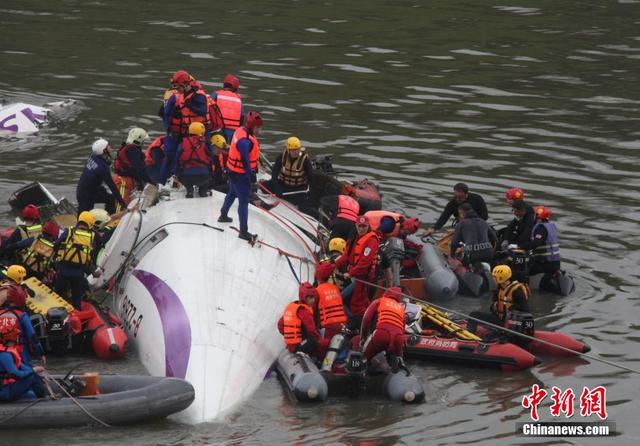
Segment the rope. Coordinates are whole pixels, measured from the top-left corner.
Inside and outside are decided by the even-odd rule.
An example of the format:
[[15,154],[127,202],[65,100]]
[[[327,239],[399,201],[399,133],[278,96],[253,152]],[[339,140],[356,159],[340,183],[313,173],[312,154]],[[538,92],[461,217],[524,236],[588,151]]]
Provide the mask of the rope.
[[106,427],[112,427],[111,425],[105,422],[94,415],[88,410],[74,397],[54,378],[46,371],[44,371],[43,374],[45,378],[55,383],[74,403],[87,415],[92,419],[102,425]]
[[[640,371],[602,358],[585,353],[579,352],[546,340],[540,339],[521,333],[515,331],[471,316],[433,303],[428,304],[440,310],[457,315],[464,318],[469,319],[498,330],[533,341],[548,345],[553,347],[576,355],[585,357],[611,366],[617,368],[628,371],[633,373],[640,374]],[[359,279],[351,277],[351,279],[369,286],[384,290],[389,289],[383,286]],[[418,304],[423,302],[407,294],[401,293],[401,295]]]
[[49,399],[47,398],[39,398],[27,405],[17,412],[1,420],[0,419],[0,424],[3,424],[15,418],[20,415],[33,406],[42,401],[49,401]]
[[296,275],[295,269],[294,269],[290,259],[288,256],[286,258],[291,271],[299,285],[301,282],[298,275]]

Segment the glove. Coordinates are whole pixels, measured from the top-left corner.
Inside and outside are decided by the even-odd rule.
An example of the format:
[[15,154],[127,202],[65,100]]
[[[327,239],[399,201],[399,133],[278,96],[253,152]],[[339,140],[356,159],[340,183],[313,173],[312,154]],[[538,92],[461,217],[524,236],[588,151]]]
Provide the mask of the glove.
[[21,285],[21,286],[30,297],[34,297],[35,296],[35,292],[32,289],[25,285]]

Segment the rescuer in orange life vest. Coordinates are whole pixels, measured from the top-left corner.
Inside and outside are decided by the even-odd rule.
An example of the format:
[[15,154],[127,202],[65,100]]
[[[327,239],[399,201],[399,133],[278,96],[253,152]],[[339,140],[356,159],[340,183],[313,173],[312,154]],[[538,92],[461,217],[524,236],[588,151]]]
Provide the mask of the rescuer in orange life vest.
[[333,265],[329,263],[317,263],[315,277],[318,282],[316,289],[318,295],[317,302],[317,310],[316,314],[319,321],[319,327],[324,330],[323,338],[330,340],[334,335],[339,334],[347,323],[347,318],[344,310],[342,297],[339,288],[328,281],[334,269]]
[[228,143],[230,144],[235,130],[243,124],[245,119],[245,115],[241,97],[238,91],[240,86],[240,82],[238,78],[232,74],[227,74],[223,81],[223,88],[212,93],[211,96],[221,113],[224,125],[222,129],[222,133]]
[[[348,285],[342,292],[344,302],[350,313],[350,328],[358,328],[370,300],[371,294],[370,286],[361,281],[372,282],[375,276],[380,236],[378,232],[371,229],[368,219],[364,216],[359,216],[356,225],[356,236],[348,241],[346,250],[334,263],[339,270],[348,269],[343,275],[345,279],[353,278],[352,284]],[[352,294],[348,291],[352,287]]]
[[193,198],[194,192],[194,187],[198,187],[198,193],[199,197],[207,197],[209,182],[213,160],[213,153],[211,149],[207,144],[205,140],[205,129],[203,124],[199,122],[192,122],[189,128],[189,136],[183,139],[182,144],[178,150],[177,157],[179,165],[177,169],[178,176],[180,180],[184,185],[186,189],[186,198]]
[[231,142],[227,164],[229,189],[225,197],[218,221],[224,223],[229,223],[233,220],[228,216],[228,212],[234,201],[238,198],[238,216],[240,221],[239,238],[253,243],[257,236],[248,232],[248,206],[251,193],[251,185],[253,174],[257,172],[260,153],[260,146],[257,137],[263,126],[263,121],[258,112],[251,111],[247,114],[246,125],[236,129]]
[[381,351],[387,351],[387,360],[394,373],[404,366],[402,357],[404,352],[405,336],[405,309],[402,301],[401,288],[393,287],[386,290],[380,298],[373,301],[366,310],[362,322],[360,334],[364,357],[368,362]]
[[314,321],[313,307],[318,294],[315,288],[308,282],[300,283],[298,295],[300,300],[289,303],[285,309],[283,316],[278,320],[278,331],[283,334],[287,349],[291,352],[304,352],[320,360],[324,358],[330,340],[321,338]]
[[330,220],[327,223],[331,233],[330,238],[341,238],[345,240],[352,238],[355,233],[355,224],[360,212],[360,206],[357,200],[353,197],[349,195],[328,195],[321,198],[320,202],[322,210]]
[[17,349],[17,345],[19,333],[18,327],[15,322],[11,323],[7,319],[6,324],[0,322],[0,401],[5,402],[14,401],[26,397],[32,399],[36,397],[41,398],[45,396],[45,387],[42,380],[38,374],[44,371],[43,366],[36,366],[32,367],[23,362]]

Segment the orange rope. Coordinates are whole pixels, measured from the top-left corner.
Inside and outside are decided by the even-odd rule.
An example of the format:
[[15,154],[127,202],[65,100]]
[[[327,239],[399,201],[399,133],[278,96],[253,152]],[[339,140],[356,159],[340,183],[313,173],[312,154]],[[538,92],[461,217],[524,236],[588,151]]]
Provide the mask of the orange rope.
[[267,188],[261,182],[257,182],[258,186],[269,195],[275,198],[278,202],[282,204],[297,215],[301,217],[312,229],[315,233],[319,241],[320,239],[320,235],[316,226],[315,228],[312,223],[308,221],[305,215],[296,208],[285,201],[276,195]]

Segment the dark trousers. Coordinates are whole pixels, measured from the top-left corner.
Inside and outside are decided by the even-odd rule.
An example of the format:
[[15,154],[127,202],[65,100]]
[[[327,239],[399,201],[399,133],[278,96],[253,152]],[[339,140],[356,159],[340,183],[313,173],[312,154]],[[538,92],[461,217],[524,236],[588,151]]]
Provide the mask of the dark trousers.
[[105,210],[110,214],[115,213],[115,200],[114,196],[110,193],[103,187],[99,187],[97,192],[94,196],[77,195],[78,207],[78,213],[85,211],[89,211],[94,208],[96,203],[105,203]]
[[220,212],[222,216],[227,216],[230,208],[234,201],[238,198],[238,213],[240,229],[241,232],[248,232],[248,206],[251,193],[251,179],[249,175],[229,173],[229,188]]
[[41,398],[45,396],[45,387],[41,377],[35,373],[19,380],[12,384],[8,385],[8,395],[4,391],[0,393],[3,401],[14,401],[26,397],[34,397],[28,394],[31,390],[36,397]]
[[68,275],[58,272],[54,286],[55,292],[64,297],[64,293],[69,289],[71,289],[72,303],[75,309],[80,309],[82,298],[89,287],[87,280],[84,275],[79,276],[73,275]]
[[528,274],[531,276],[541,273],[555,274],[556,272],[560,270],[560,261],[546,262],[542,263],[531,261],[529,264],[529,269]]
[[208,194],[209,179],[209,175],[181,175],[179,179],[185,187],[187,192],[186,196],[189,198],[193,197],[195,187],[199,188],[198,189],[198,195],[201,197],[206,197]]
[[[470,316],[493,324],[502,326],[502,322],[495,313],[487,312],[474,311],[470,313]],[[467,329],[475,334],[475,332],[479,323],[475,320],[469,319],[468,322]]]

